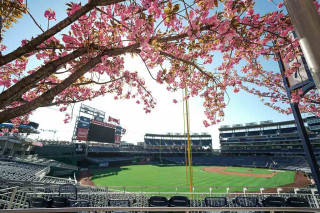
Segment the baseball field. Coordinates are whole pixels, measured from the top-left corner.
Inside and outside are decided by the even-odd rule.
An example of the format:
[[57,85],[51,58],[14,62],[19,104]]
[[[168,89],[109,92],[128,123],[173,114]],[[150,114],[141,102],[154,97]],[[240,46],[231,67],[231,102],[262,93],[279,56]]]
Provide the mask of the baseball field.
[[[186,166],[168,165],[133,165],[131,166],[127,166],[112,168],[99,169],[91,170],[90,180],[96,185],[101,186],[119,186],[119,188],[125,187],[126,191],[155,191],[168,192],[177,190],[183,192],[187,191],[186,176]],[[262,187],[266,189],[282,186],[289,186],[294,184],[296,177],[295,171],[278,171],[266,169],[234,167],[216,167],[194,166],[193,169],[193,180],[196,192],[207,192],[211,186],[214,192],[225,192],[227,187],[230,187],[230,192],[235,191],[242,191],[242,187],[247,187],[248,191],[258,191]]]

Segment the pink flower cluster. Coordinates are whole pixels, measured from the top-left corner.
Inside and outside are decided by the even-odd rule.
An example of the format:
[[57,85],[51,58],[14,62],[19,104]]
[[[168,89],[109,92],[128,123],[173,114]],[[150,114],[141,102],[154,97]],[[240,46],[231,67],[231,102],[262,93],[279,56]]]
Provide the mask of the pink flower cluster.
[[56,20],[56,14],[54,10],[49,9],[45,11],[44,16],[46,18],[49,20]]
[[[166,84],[167,91],[175,91],[187,88],[189,92],[187,98],[198,96],[202,98],[206,119],[203,123],[206,127],[216,124],[224,119],[228,91],[236,93],[243,91],[259,97],[266,105],[281,113],[290,113],[287,103],[298,102],[301,111],[320,115],[318,103],[320,99],[317,91],[311,91],[303,98],[300,91],[293,92],[291,100],[287,96],[278,70],[270,71],[262,60],[281,60],[286,63],[296,60],[301,54],[298,41],[290,36],[293,29],[288,15],[279,10],[260,15],[255,8],[254,1],[246,0],[230,0],[218,1],[219,7],[211,0],[196,1],[193,5],[171,1],[151,0],[143,0],[139,2],[115,3],[105,6],[100,6],[83,15],[59,36],[53,36],[22,57],[1,67],[0,78],[0,85],[8,89],[26,76],[37,75],[44,68],[61,59],[70,58],[57,66],[55,72],[48,72],[21,95],[21,99],[12,102],[1,110],[18,107],[49,93],[61,83],[73,78],[71,85],[63,87],[63,91],[58,94],[51,101],[62,106],[60,110],[65,112],[69,104],[92,99],[102,95],[112,94],[115,100],[126,99],[134,99],[135,103],[143,105],[144,112],[148,113],[155,107],[156,101],[149,90],[146,81],[138,75],[146,70],[138,70],[137,66],[126,63],[128,57],[141,58],[141,63],[147,67],[150,74],[159,84]],[[28,57],[34,56],[42,64],[37,67],[27,70]],[[291,76],[300,67],[300,63],[293,63],[286,69],[285,76]],[[82,70],[95,59],[99,60],[94,66],[74,80],[73,75]],[[81,8],[80,4],[70,3],[67,14],[71,16]],[[48,20],[56,20],[56,13],[50,9],[43,14]],[[64,122],[68,122],[72,119],[68,113]],[[22,48],[30,41],[24,40],[21,43]],[[0,48],[2,52],[6,48],[1,44]],[[319,10],[319,5],[315,0],[315,5]],[[179,102],[174,98],[173,103]],[[283,7],[281,2],[278,7]]]

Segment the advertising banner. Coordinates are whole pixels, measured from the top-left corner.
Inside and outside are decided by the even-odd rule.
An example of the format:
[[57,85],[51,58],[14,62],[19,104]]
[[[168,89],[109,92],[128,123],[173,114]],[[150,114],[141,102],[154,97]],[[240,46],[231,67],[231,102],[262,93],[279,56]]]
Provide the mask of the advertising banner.
[[89,129],[90,125],[90,118],[84,117],[85,116],[80,116],[78,126],[78,128],[87,129]]
[[[303,54],[300,56],[299,56],[291,61],[287,62],[286,62],[283,60],[284,56],[281,56],[281,60],[284,66],[285,71],[286,71],[293,68],[294,66],[296,70],[295,70],[292,75],[288,76],[287,77],[289,85],[289,87],[293,87],[294,86],[302,83],[308,80],[310,80],[308,75],[307,72],[308,70],[309,72],[309,68],[303,55]],[[293,38],[296,38],[295,32],[291,32],[290,36]],[[290,47],[288,46],[288,48],[292,48]]]
[[37,146],[43,147],[42,146],[44,145],[40,142],[37,142],[36,141],[32,142],[32,145]]
[[108,127],[111,128],[116,129],[116,126],[112,124],[99,121],[95,120],[92,120],[91,123],[96,124],[102,126]]
[[88,136],[89,128],[88,129],[84,128],[78,128],[77,131],[77,135],[76,140],[81,140],[86,141]]
[[120,124],[120,119],[116,119],[109,116],[108,121],[109,122],[114,122],[118,124]]
[[283,62],[285,70],[286,70],[290,69],[293,65],[294,63],[299,64],[300,64],[300,67],[291,75],[286,78],[288,78],[289,86],[291,87],[301,83],[309,79],[308,78],[307,72],[308,66],[303,58],[303,56],[300,56],[295,59],[296,60],[291,61],[288,63]]
[[121,135],[115,135],[115,142],[116,144],[120,144],[121,140]]

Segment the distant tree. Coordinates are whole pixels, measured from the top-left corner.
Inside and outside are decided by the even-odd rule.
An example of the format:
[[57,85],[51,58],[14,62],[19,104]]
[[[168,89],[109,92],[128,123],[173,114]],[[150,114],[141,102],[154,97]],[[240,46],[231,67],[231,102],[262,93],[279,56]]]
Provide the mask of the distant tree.
[[[282,113],[290,113],[289,108],[283,108],[277,103],[288,103],[292,101],[300,101],[300,107],[303,112],[319,113],[319,97],[316,91],[311,91],[301,100],[299,90],[293,96],[293,100],[288,100],[284,91],[281,75],[276,71],[265,70],[260,63],[261,59],[279,60],[276,54],[280,51],[284,61],[294,60],[301,54],[297,39],[290,38],[290,33],[293,29],[288,15],[280,10],[282,4],[278,4],[279,10],[262,15],[254,12],[254,0],[204,0],[190,1],[180,0],[176,1],[168,0],[91,0],[85,5],[68,3],[68,17],[46,30],[41,33],[30,40],[23,40],[20,47],[5,55],[0,56],[0,85],[3,89],[0,95],[0,123],[10,120],[16,124],[26,121],[30,113],[40,107],[59,105],[62,112],[68,105],[110,93],[117,99],[135,99],[138,104],[143,103],[146,114],[155,106],[156,102],[145,82],[139,75],[139,71],[133,67],[127,70],[123,67],[127,56],[137,57],[144,63],[153,79],[161,84],[166,83],[169,91],[188,88],[189,97],[198,96],[203,98],[203,105],[207,118],[204,122],[205,127],[223,120],[227,89],[232,86],[235,93],[243,90],[258,96],[265,104]],[[210,65],[215,59],[214,52],[223,53],[223,58],[219,66],[206,69],[204,65]],[[26,69],[30,57],[36,57],[42,64],[31,70]],[[48,10],[43,14],[48,20],[48,28],[51,20],[56,18],[55,11]],[[295,62],[292,68],[287,71],[286,75],[292,74],[301,65]],[[56,37],[64,28],[69,31],[60,40]],[[10,0],[16,3],[22,5],[22,1]],[[1,51],[5,50],[5,46],[1,45]],[[13,18],[7,25],[17,19]],[[21,12],[29,12],[20,8]],[[12,17],[19,18],[19,14]],[[316,7],[320,5],[315,1]]]

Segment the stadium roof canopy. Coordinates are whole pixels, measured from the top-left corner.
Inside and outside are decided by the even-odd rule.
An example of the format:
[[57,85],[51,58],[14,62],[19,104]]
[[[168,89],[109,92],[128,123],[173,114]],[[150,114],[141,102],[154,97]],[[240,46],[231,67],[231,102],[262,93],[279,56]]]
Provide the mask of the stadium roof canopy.
[[[30,133],[39,134],[39,131],[34,128],[33,126],[27,125],[19,125],[18,129],[19,131],[19,133]],[[15,128],[13,124],[11,123],[1,123],[0,126],[0,128],[8,128],[9,130],[9,131],[14,128]]]
[[295,124],[295,121],[293,120],[289,121],[285,121],[270,123],[262,123],[254,125],[250,124],[252,125],[235,126],[230,127],[229,125],[228,127],[224,126],[220,127],[219,130],[222,131],[232,130],[245,129],[260,128],[265,127],[280,126],[284,125]]
[[[154,137],[171,138],[183,138],[187,136],[183,134],[156,134],[146,133],[144,137]],[[199,134],[200,133],[195,133],[190,135],[191,138],[204,138],[211,137],[211,135],[207,133],[203,133]]]

